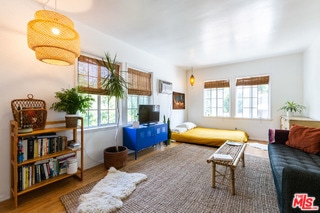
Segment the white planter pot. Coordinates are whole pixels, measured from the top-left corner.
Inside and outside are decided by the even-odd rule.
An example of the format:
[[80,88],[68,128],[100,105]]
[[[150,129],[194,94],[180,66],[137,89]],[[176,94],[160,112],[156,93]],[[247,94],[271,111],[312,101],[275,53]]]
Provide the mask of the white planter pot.
[[135,128],[139,128],[140,125],[139,121],[134,121],[132,125],[134,129]]
[[287,111],[286,114],[287,117],[293,117],[294,113],[295,112],[291,112]]

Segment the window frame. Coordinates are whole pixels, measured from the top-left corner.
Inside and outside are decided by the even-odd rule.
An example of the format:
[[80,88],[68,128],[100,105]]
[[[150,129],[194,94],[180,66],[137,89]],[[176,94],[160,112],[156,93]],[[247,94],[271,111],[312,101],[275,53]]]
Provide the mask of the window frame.
[[[267,120],[271,118],[271,102],[270,75],[264,75],[262,76],[257,76],[242,78],[237,78],[236,84],[235,109],[235,118],[254,119],[262,119]],[[267,95],[263,95],[263,89],[267,85]],[[246,102],[247,107],[242,106]],[[267,106],[266,110],[262,109]],[[246,109],[247,113],[244,112],[244,109]],[[267,104],[262,104],[267,101]],[[239,110],[240,104],[242,105]],[[263,116],[264,113],[267,116]],[[238,111],[241,110],[241,112]]]
[[[133,122],[138,120],[138,115],[139,105],[142,104],[150,104],[150,102],[152,94],[152,73],[150,72],[144,72],[144,71],[132,68],[129,67],[127,76],[128,86],[127,109],[126,111],[127,115],[126,122],[129,123]],[[136,103],[132,104],[136,106],[136,108],[134,108],[130,107],[131,103],[129,103],[135,96],[136,98]],[[129,111],[136,111],[137,115],[132,117],[136,117],[132,121],[131,114]]]
[[[108,71],[103,65],[102,58],[100,61],[99,59],[83,55],[78,58],[77,69],[77,80],[80,92],[86,94],[90,95],[97,96],[96,100],[92,107],[85,112],[87,113],[81,114],[84,118],[85,128],[95,128],[109,126],[114,126],[119,115],[118,114],[114,104],[114,108],[107,107],[107,112],[114,111],[115,116],[110,120],[114,120],[114,122],[103,123],[103,113],[102,109],[103,105],[103,99],[108,99],[110,98],[108,95],[108,91],[102,89],[102,84]],[[94,125],[90,125],[90,112],[94,111],[95,109],[97,113],[96,118],[97,120]],[[120,73],[120,65],[118,62],[116,65],[116,71]],[[114,97],[111,98],[107,105],[110,106],[110,102],[111,101],[114,102]],[[79,69],[86,67],[86,70],[81,70]]]
[[[230,118],[231,116],[231,95],[230,80],[226,79],[227,80],[218,80],[208,81],[204,82],[204,89],[203,93],[204,95],[204,99],[203,116],[206,117],[221,117]],[[225,102],[227,98],[229,103],[230,104],[226,105],[225,106]],[[225,114],[224,110],[225,108],[229,109],[227,113]],[[206,113],[208,108],[211,113],[209,114]],[[207,101],[209,102],[209,106],[207,105]],[[208,94],[211,97],[207,98]]]

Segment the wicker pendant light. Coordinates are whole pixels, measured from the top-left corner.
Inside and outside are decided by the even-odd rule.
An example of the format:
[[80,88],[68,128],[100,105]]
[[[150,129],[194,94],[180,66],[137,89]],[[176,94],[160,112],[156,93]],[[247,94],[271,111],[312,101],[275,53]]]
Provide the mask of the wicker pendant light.
[[80,40],[79,35],[74,29],[74,25],[72,21],[65,16],[54,11],[46,10],[40,10],[35,13],[35,19],[28,23],[27,31],[28,47],[35,51],[36,57],[39,60],[46,63],[57,65],[71,65],[75,63],[75,59],[80,56]]

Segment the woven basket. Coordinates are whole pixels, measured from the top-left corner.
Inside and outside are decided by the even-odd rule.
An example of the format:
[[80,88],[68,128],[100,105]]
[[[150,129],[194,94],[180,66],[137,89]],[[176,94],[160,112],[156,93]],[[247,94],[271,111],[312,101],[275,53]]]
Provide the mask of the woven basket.
[[45,127],[47,115],[46,105],[45,101],[38,99],[33,99],[33,95],[32,94],[28,94],[26,99],[16,99],[11,101],[11,106],[14,120],[18,122],[19,129],[29,128],[33,128],[33,130],[37,130],[44,129]]

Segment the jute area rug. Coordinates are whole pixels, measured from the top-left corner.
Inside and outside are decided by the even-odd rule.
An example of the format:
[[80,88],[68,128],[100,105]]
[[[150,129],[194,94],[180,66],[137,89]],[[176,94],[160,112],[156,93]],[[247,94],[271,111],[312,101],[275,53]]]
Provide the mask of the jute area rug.
[[[144,212],[172,212],[176,213],[215,212],[237,213],[241,212],[250,213],[275,213],[279,212],[277,205],[276,196],[270,167],[268,159],[248,155],[244,156],[246,165],[243,169],[241,161],[235,172],[235,185],[236,195],[231,195],[229,185],[216,184],[216,188],[211,188],[211,164],[206,163],[206,159],[215,151],[215,148],[188,144],[182,144],[180,145],[156,154],[144,160],[123,169],[122,170],[128,172],[138,172],[147,175],[148,179],[138,185],[135,191],[125,200],[122,208],[117,211],[121,213]],[[67,212],[74,212],[78,204],[77,198],[83,193],[88,193],[95,184],[91,184],[63,196],[61,200],[65,205]],[[224,171],[224,167],[217,167],[217,170]]]

